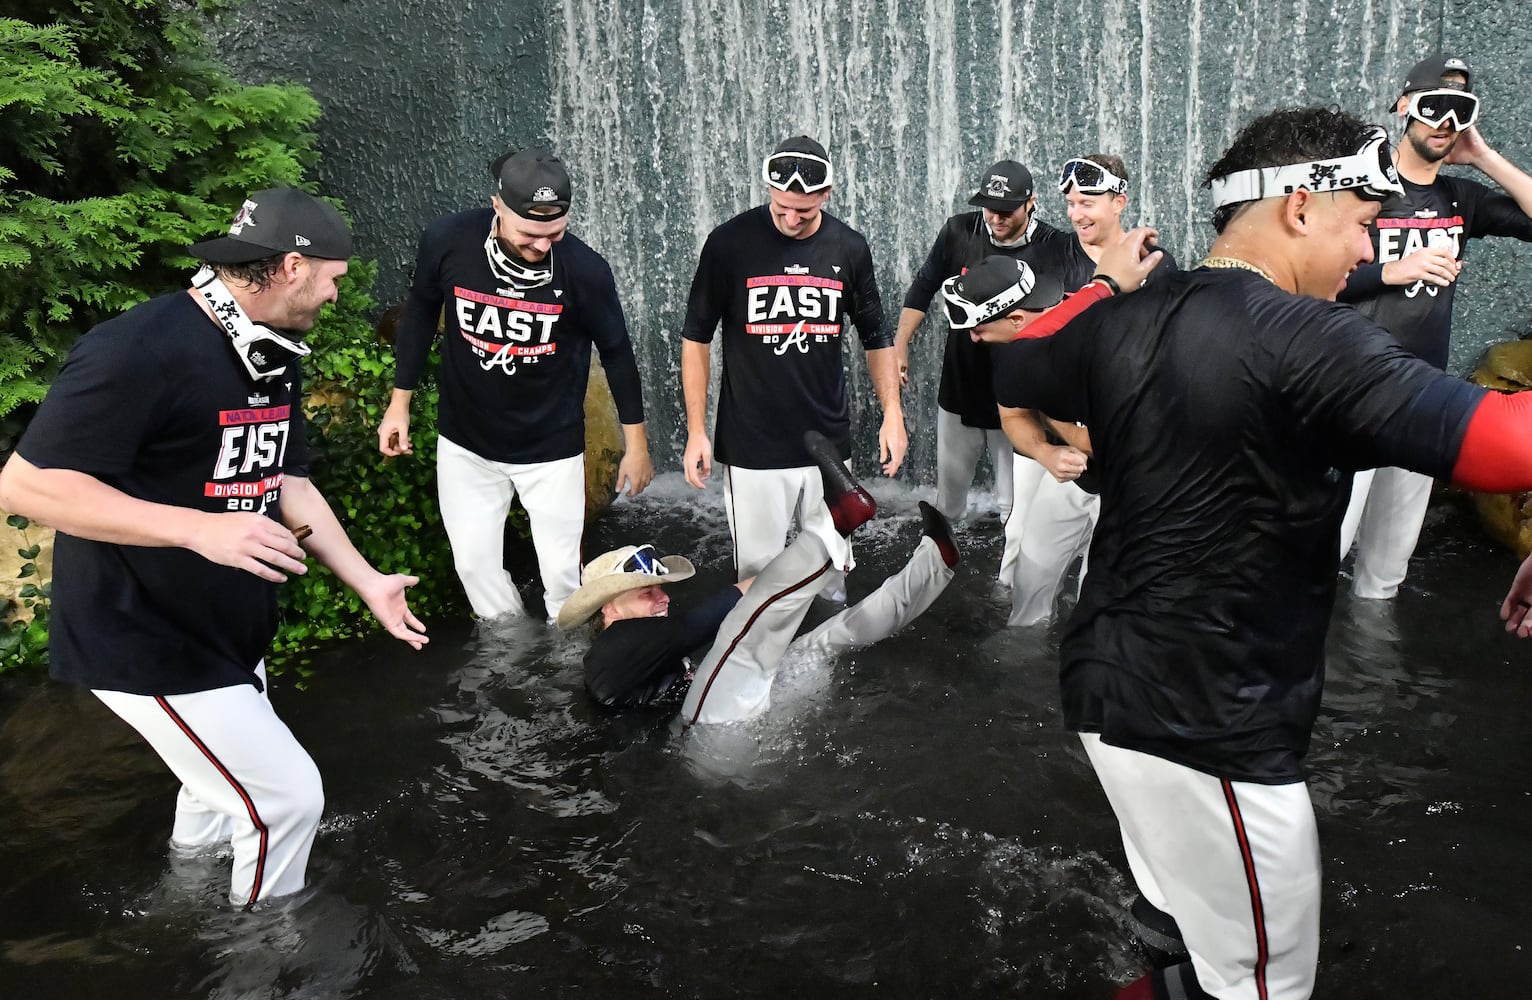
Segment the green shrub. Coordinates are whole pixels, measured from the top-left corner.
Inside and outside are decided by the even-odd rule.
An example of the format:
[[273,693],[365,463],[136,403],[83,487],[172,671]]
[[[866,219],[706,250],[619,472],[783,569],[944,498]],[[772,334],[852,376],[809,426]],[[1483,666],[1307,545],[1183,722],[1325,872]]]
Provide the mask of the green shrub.
[[[19,0],[0,19],[0,296],[0,455],[7,455],[69,348],[83,331],[149,297],[184,285],[195,264],[184,248],[223,228],[248,192],[279,184],[299,186],[317,160],[315,126],[321,108],[305,88],[291,85],[242,86],[210,57],[203,27],[206,18],[236,5],[228,0]],[[384,461],[377,451],[374,430],[389,395],[390,352],[377,344],[367,319],[374,267],[358,263],[341,296],[309,338],[316,354],[305,367],[311,388],[342,387],[309,427],[313,476],[365,556],[379,568],[408,570],[422,577],[411,604],[424,615],[459,598],[434,499],[434,438],[422,434],[412,459]],[[284,623],[274,648],[279,656],[371,628],[355,595],[319,568],[283,587]],[[46,663],[47,593],[34,585],[35,623],[0,629],[0,669]],[[425,388],[414,401],[420,427],[435,427],[435,392]]]
[[[336,306],[321,317],[307,340],[314,353],[305,361],[305,377],[312,402],[308,435],[311,475],[361,553],[379,570],[416,574],[421,582],[409,592],[410,607],[422,618],[454,607],[463,599],[436,502],[435,463],[436,390],[433,383],[422,385],[413,398],[412,418],[413,455],[385,459],[378,450],[376,430],[392,392],[392,349],[380,343],[363,317],[373,304],[368,294],[376,265],[354,263]],[[325,569],[311,562],[308,575],[292,578],[280,589],[285,617],[273,649],[272,662],[280,663],[293,653],[327,641],[370,633],[377,628],[359,598]]]
[[32,612],[30,620],[19,617],[0,626],[0,672],[19,667],[46,665],[48,658],[48,630],[50,617],[51,581],[42,579],[35,561],[40,553],[40,546],[31,538],[29,519],[18,515],[9,515],[5,522],[22,533],[29,546],[16,551],[25,561],[16,577],[30,581],[21,587],[18,596],[21,604]]
[[228,0],[30,0],[8,6],[21,16],[0,19],[0,224],[0,417],[41,399],[63,356],[82,332],[144,299],[182,283],[193,264],[184,247],[223,227],[247,192],[280,183],[298,185],[317,158],[313,128],[320,106],[304,88],[285,85],[243,87],[207,57],[202,18],[232,5]]

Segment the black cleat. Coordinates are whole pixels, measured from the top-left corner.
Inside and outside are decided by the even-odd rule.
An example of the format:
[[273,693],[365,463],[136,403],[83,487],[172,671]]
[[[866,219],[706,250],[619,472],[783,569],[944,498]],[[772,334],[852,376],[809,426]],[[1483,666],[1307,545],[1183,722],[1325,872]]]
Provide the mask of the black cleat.
[[950,524],[945,516],[932,505],[924,501],[919,501],[919,508],[923,524],[922,533],[935,542],[944,561],[949,568],[953,568],[958,564],[960,556]]
[[840,458],[838,451],[830,440],[817,431],[807,431],[804,436],[804,445],[820,472],[826,506],[830,511],[835,528],[844,536],[848,536],[858,527],[876,515],[877,503],[858,482]]

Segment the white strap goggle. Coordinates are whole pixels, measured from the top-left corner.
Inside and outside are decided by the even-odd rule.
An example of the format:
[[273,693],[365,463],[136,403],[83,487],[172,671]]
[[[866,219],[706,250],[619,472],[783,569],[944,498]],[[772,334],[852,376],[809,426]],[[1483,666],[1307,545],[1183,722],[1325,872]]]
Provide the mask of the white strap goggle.
[[974,304],[955,289],[965,275],[955,275],[944,281],[940,289],[947,318],[951,327],[957,330],[969,330],[1009,314],[1024,299],[1030,294],[1036,283],[1036,275],[1025,261],[1016,260],[1018,273],[1016,282],[984,302]]
[[1380,126],[1372,126],[1366,141],[1358,152],[1345,157],[1272,167],[1242,170],[1211,181],[1213,208],[1274,197],[1285,197],[1300,189],[1320,193],[1344,190],[1357,190],[1370,199],[1381,200],[1391,195],[1403,195],[1404,191],[1389,151],[1386,132]]

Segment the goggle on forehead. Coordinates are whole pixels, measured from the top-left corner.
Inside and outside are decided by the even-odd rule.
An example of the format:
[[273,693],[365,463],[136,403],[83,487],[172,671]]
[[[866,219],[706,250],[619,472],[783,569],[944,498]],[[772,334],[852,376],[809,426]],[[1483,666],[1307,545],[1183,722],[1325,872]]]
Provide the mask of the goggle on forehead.
[[1403,195],[1404,191],[1391,157],[1386,133],[1380,126],[1372,126],[1361,148],[1355,153],[1345,157],[1239,171],[1213,180],[1210,185],[1215,210],[1224,206],[1273,197],[1284,197],[1300,189],[1321,193],[1351,189],[1366,199],[1382,201],[1391,195]]
[[1090,195],[1127,193],[1127,181],[1099,164],[1086,158],[1073,158],[1065,163],[1057,186],[1060,193],[1067,194],[1072,185],[1079,193]]
[[619,567],[619,572],[630,573],[639,573],[652,576],[664,576],[669,574],[669,568],[664,565],[652,544],[645,544],[636,548]]
[[1465,130],[1476,122],[1479,110],[1479,97],[1460,90],[1444,88],[1417,92],[1410,95],[1406,111],[1407,116],[1420,121],[1434,129],[1442,127],[1450,122],[1453,129],[1459,131]]
[[781,152],[769,156],[763,161],[762,174],[764,180],[770,187],[787,193],[794,184],[805,194],[812,194],[831,186],[833,182],[833,168],[827,160],[811,154],[795,152]]
[[1030,294],[1036,282],[1035,274],[1026,262],[1017,260],[1018,274],[1015,283],[983,302],[975,303],[966,298],[959,289],[964,275],[956,275],[947,279],[941,287],[944,310],[950,326],[957,330],[969,330],[1009,314],[1024,299]]

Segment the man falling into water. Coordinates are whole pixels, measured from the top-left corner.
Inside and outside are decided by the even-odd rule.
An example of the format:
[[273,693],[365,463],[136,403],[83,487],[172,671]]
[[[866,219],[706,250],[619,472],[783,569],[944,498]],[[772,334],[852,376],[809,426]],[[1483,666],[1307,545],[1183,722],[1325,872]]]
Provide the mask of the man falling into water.
[[208,262],[188,290],[160,296],[96,327],[80,337],[0,478],[0,505],[57,529],[50,643],[52,677],[84,686],[143,736],[181,782],[170,840],[179,851],[214,851],[232,843],[231,901],[247,905],[300,890],[325,801],[315,763],[271,708],[262,658],[279,622],[275,584],[306,571],[304,546],[360,596],[389,633],[419,649],[427,640],[403,593],[417,578],[378,573],[359,554],[308,476],[299,361],[309,350],[298,339],[334,297],[352,251],[351,236],[335,208],[295,189],[270,189],[250,195],[225,236],[193,245],[191,254]]
[[[862,235],[824,210],[835,176],[824,147],[805,135],[785,139],[761,165],[769,201],[714,228],[705,243],[692,281],[682,334],[681,365],[688,434],[682,463],[688,483],[700,490],[710,475],[715,453],[725,472],[725,500],[739,580],[756,575],[784,546],[795,509],[807,531],[825,517],[819,471],[802,443],[808,430],[825,435],[845,460],[851,456],[851,430],[843,356],[843,335],[854,321],[883,415],[879,435],[880,463],[890,477],[901,467],[907,444],[892,337],[886,329],[870,251]],[[715,436],[710,441],[706,425],[711,343],[721,322],[724,355]]]
[[[951,581],[959,555],[946,518],[922,501],[923,536],[906,566],[870,595],[795,641],[794,637],[814,596],[831,582],[835,570],[849,567],[849,535],[876,513],[876,503],[851,476],[832,441],[811,430],[802,443],[820,475],[823,513],[757,575],[730,586],[692,609],[672,615],[665,586],[691,578],[695,567],[682,556],[657,556],[652,545],[628,546],[602,554],[584,567],[581,585],[562,610],[558,625],[569,630],[595,617],[596,631],[584,661],[586,690],[602,705],[619,709],[648,704],[689,683],[680,715],[686,725],[740,721],[760,715],[769,708],[773,683],[785,655],[841,652],[873,643],[898,631],[924,611]],[[693,678],[688,656],[703,647],[710,647]]]
[[544,150],[531,149],[498,157],[489,167],[497,185],[489,206],[439,218],[423,233],[409,296],[397,330],[395,390],[377,434],[381,452],[392,457],[412,452],[409,409],[446,306],[441,368],[437,463],[439,502],[456,569],[474,613],[483,619],[524,612],[522,600],[504,564],[504,527],[512,499],[518,495],[528,514],[550,622],[579,583],[579,545],[585,524],[584,404],[592,345],[600,352],[626,440],[616,486],[636,495],[652,480],[638,370],[610,268],[598,254],[567,230],[572,185],[560,161]]
[[[1491,493],[1532,488],[1532,399],[1493,394],[1441,373],[1352,309],[1332,303],[1350,271],[1372,258],[1368,227],[1385,198],[1402,194],[1383,131],[1335,110],[1304,108],[1275,111],[1249,124],[1209,172],[1218,238],[1201,268],[1168,274],[1142,291],[1091,306],[1107,290],[1093,283],[1030,330],[1087,308],[1058,334],[1028,343],[1029,364],[1015,366],[1016,391],[1054,416],[1087,422],[1102,466],[1102,507],[1085,588],[1060,646],[1065,725],[1078,733],[1120,824],[1129,866],[1142,894],[1179,924],[1191,961],[1152,974],[1122,991],[1125,999],[1216,996],[1228,1000],[1297,1000],[1312,992],[1318,952],[1321,879],[1317,832],[1301,766],[1321,699],[1324,637],[1334,597],[1339,525],[1356,469],[1393,464]],[[1501,613],[1525,636],[1532,574],[1524,565]]]
[[[1486,144],[1477,128],[1480,100],[1472,92],[1472,70],[1462,58],[1438,55],[1423,60],[1410,70],[1394,109],[1406,127],[1394,154],[1404,193],[1388,200],[1369,229],[1376,260],[1352,273],[1340,297],[1392,333],[1409,350],[1440,369],[1447,364],[1456,284],[1468,239],[1496,235],[1532,241],[1532,178]],[[1356,597],[1392,599],[1405,577],[1429,502],[1432,478],[1405,469],[1388,467],[1358,473],[1341,535],[1341,557],[1357,544],[1352,589]],[[1505,190],[1503,194],[1469,179],[1439,174],[1443,165],[1474,166]]]

